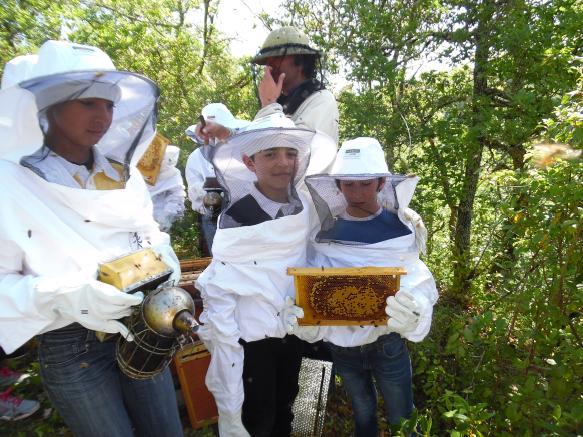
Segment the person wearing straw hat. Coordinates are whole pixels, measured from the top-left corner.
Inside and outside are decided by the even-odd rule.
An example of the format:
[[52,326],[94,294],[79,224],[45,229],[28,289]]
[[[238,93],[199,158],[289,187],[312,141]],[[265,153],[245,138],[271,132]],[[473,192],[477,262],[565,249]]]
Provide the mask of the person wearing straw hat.
[[337,146],[327,135],[295,127],[292,121],[280,113],[254,120],[242,133],[209,150],[219,183],[225,190],[225,205],[218,219],[218,227],[213,244],[213,260],[197,281],[203,300],[202,326],[199,333],[211,353],[211,361],[206,378],[206,385],[215,397],[219,413],[219,431],[221,436],[290,436],[293,415],[291,408],[298,391],[298,381],[303,345],[297,337],[287,334],[281,316],[286,297],[294,294],[293,279],[285,273],[287,267],[306,264],[306,241],[315,218],[304,193],[297,189],[303,180],[313,145],[328,150],[330,164]]
[[284,315],[289,331],[308,341],[324,340],[329,344],[336,370],[341,377],[351,398],[357,436],[373,436],[378,434],[376,390],[373,379],[383,397],[387,420],[390,425],[397,426],[402,418],[409,418],[413,410],[411,365],[405,340],[420,342],[429,332],[433,308],[438,296],[435,282],[429,270],[419,258],[419,252],[424,246],[422,225],[410,218],[417,215],[408,208],[418,180],[416,176],[394,175],[389,172],[383,149],[376,139],[362,137],[343,142],[330,173],[306,177],[306,184],[312,196],[321,224],[317,232],[312,235],[309,265],[319,267],[404,267],[407,272],[401,279],[400,291],[387,299],[386,311],[389,317],[386,326],[347,326],[301,327],[297,325],[297,317],[303,317],[303,311],[289,299]]
[[117,366],[114,341],[97,341],[96,331],[129,336],[128,329],[118,320],[130,314],[143,298],[141,293],[127,294],[96,279],[98,264],[142,248],[151,246],[174,271],[173,279],[180,277],[179,263],[169,243],[168,235],[160,231],[152,215],[152,204],[144,180],[135,165],[155,134],[158,87],[148,79],[137,74],[116,70],[110,58],[99,48],[61,41],[47,41],[40,48],[32,69],[21,78],[12,79],[0,93],[0,202],[2,209],[0,222],[0,346],[10,353],[34,336],[38,336],[41,379],[50,399],[75,436],[181,436],[182,432],[172,380],[168,369],[152,379],[134,380],[122,374]]

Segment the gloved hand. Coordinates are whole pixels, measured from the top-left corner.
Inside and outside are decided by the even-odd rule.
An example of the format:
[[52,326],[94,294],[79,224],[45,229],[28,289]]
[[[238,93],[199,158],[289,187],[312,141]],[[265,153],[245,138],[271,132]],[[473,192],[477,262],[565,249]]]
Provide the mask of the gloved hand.
[[120,333],[129,340],[133,340],[127,327],[117,320],[130,315],[133,311],[132,307],[138,305],[142,302],[144,295],[140,291],[133,294],[127,294],[108,284],[95,280],[83,280],[79,278],[66,281],[47,281],[38,285],[38,292],[53,292],[52,305],[54,311],[58,312],[61,316],[74,322],[78,322],[87,329],[110,333]]
[[411,222],[415,230],[415,238],[418,249],[420,253],[425,254],[426,250],[427,230],[420,215],[410,208],[404,208],[403,212],[405,219]]
[[415,298],[411,292],[404,290],[400,290],[393,296],[387,297],[387,305],[385,310],[389,318],[387,324],[393,331],[402,334],[411,333],[415,331],[419,325],[423,308],[421,304]]
[[286,296],[285,301],[285,305],[282,311],[282,316],[286,331],[289,334],[293,334],[297,330],[298,326],[298,318],[304,318],[304,312],[302,308],[295,305],[295,301],[291,296]]
[[243,425],[241,417],[241,411],[235,413],[223,412],[219,412],[219,416],[218,423],[219,433],[220,437],[250,437],[250,435],[247,431]]
[[288,295],[285,300],[285,305],[282,311],[282,316],[285,327],[288,334],[293,334],[305,341],[312,343],[320,340],[320,329],[316,326],[299,326],[298,322],[298,318],[304,318],[304,312],[302,308],[295,305],[295,300]]

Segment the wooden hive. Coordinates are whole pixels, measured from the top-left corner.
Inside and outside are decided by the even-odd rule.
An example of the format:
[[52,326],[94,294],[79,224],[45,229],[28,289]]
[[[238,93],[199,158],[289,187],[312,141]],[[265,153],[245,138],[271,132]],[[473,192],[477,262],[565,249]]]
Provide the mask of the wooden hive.
[[304,317],[297,320],[300,326],[327,326],[378,325],[386,323],[387,317],[385,310],[387,297],[393,295],[400,289],[400,276],[406,274],[405,268],[397,267],[359,267],[355,268],[287,268],[287,274],[294,276],[296,292],[296,304],[304,309]]
[[[174,367],[179,383],[191,426],[196,429],[218,422],[218,412],[214,398],[205,385],[205,379],[210,361],[210,354],[202,342],[198,340],[177,352],[173,360]],[[211,258],[200,258],[198,259],[188,259],[180,261],[181,271],[181,278],[179,286],[191,294],[195,303],[195,315],[198,321],[202,308],[202,301],[199,293],[194,286],[194,282],[211,261]]]

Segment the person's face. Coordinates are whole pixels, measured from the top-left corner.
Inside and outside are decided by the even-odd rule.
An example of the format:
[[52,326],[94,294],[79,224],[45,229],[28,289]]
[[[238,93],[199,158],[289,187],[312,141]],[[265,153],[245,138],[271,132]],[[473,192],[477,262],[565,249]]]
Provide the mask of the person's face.
[[292,90],[293,88],[306,79],[304,75],[302,66],[295,64],[293,55],[282,56],[270,57],[266,59],[266,65],[272,67],[272,77],[276,83],[281,73],[285,73],[285,77],[283,85],[283,89],[284,93]]
[[113,102],[99,98],[85,98],[66,102],[58,104],[50,109],[49,120],[49,136],[52,142],[59,147],[76,147],[85,149],[89,149],[99,141],[105,134],[108,130],[112,122],[114,106]]
[[258,152],[251,158],[244,156],[243,160],[248,169],[256,174],[258,187],[268,198],[270,193],[286,193],[291,183],[296,172],[297,164],[297,150],[291,148],[281,147],[277,147]]
[[385,179],[380,180],[377,178],[366,180],[339,180],[340,189],[348,204],[347,212],[355,217],[365,217],[374,213],[378,210],[379,206],[377,199],[378,192],[384,185]]

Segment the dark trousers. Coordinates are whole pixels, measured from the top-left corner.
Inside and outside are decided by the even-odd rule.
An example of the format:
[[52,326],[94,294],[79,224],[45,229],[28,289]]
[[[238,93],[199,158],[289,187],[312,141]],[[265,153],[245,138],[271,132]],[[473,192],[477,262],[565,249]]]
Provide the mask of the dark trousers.
[[291,432],[291,424],[293,419],[292,406],[299,389],[298,380],[303,346],[301,341],[293,335],[288,335],[282,339],[276,338],[269,338],[252,342],[241,341],[245,352],[243,376],[245,398],[244,398],[242,419],[245,427],[252,437],[282,437],[289,436]]

